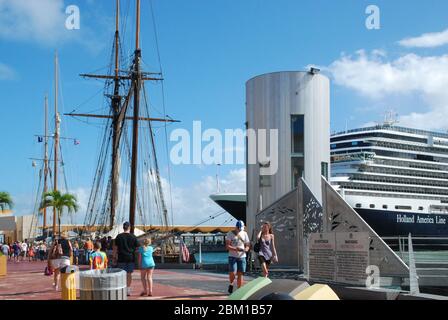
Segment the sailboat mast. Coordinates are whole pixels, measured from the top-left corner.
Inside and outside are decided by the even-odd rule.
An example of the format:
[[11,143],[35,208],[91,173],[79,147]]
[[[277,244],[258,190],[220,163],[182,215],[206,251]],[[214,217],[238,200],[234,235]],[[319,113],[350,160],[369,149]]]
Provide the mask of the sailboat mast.
[[121,101],[121,98],[119,94],[120,85],[119,70],[119,25],[120,1],[116,0],[116,20],[115,43],[115,66],[114,89],[114,94],[112,98],[112,104],[113,114],[112,118],[113,132],[112,140],[113,145],[112,152],[111,195],[110,200],[110,222],[109,226],[112,231],[116,214],[116,210],[118,199],[119,164],[119,144],[121,133],[121,125],[119,122],[119,117]]
[[[44,195],[48,190],[48,183],[47,179],[48,173],[48,123],[48,97],[49,96],[45,95],[45,101],[44,106],[45,118],[44,131],[45,129],[44,140],[44,184],[43,189]],[[42,229],[43,231],[43,235],[46,236],[47,234],[47,230],[46,232],[47,226],[46,227],[47,217],[47,209],[45,206],[43,209],[43,225]]]
[[137,0],[136,17],[136,46],[134,62],[134,68],[132,77],[134,84],[134,109],[133,130],[132,149],[131,172],[130,199],[130,205],[129,220],[131,227],[131,233],[134,233],[135,220],[136,202],[137,180],[138,146],[138,134],[140,94],[141,86],[140,59],[141,55],[140,42],[140,0]]
[[[54,169],[53,173],[54,179],[54,191],[57,191],[58,187],[58,160],[59,138],[59,126],[58,103],[58,56],[56,51],[55,56],[55,62],[54,60],[55,69],[54,73],[55,79],[55,118],[55,122],[54,145]],[[56,233],[56,227],[57,211],[55,207],[53,207],[53,237]]]

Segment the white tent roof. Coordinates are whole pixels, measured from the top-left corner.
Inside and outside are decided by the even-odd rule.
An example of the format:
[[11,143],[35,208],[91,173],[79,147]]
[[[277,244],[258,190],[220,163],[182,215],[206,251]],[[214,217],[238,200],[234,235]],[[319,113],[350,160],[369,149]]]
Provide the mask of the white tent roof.
[[[114,228],[103,236],[109,237],[109,236],[113,238],[111,239],[115,239],[117,235],[124,232],[122,225],[116,226],[114,226]],[[146,233],[145,232],[137,228],[135,228],[134,231],[134,235],[137,236],[137,237],[142,235]]]

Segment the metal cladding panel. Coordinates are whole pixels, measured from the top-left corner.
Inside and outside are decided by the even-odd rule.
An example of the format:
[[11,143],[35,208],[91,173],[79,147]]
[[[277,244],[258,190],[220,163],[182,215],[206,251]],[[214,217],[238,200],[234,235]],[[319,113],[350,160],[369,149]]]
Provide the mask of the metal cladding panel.
[[381,276],[388,277],[409,277],[409,268],[403,261],[378,235],[362,218],[334,189],[326,180],[322,178],[323,201],[324,217],[324,231],[329,232],[368,232],[370,236],[370,265],[378,266]]
[[271,204],[293,189],[291,169],[291,115],[304,115],[305,134],[304,147],[304,161],[305,165],[304,178],[307,184],[321,202],[321,162],[327,162],[330,168],[330,129],[329,106],[330,102],[329,91],[329,78],[318,74],[314,75],[307,72],[277,72],[258,76],[249,80],[246,84],[246,116],[248,129],[277,129],[279,137],[278,156],[278,172],[271,177],[271,187],[259,187],[260,165],[247,163],[247,222],[250,232],[253,225],[255,214]]

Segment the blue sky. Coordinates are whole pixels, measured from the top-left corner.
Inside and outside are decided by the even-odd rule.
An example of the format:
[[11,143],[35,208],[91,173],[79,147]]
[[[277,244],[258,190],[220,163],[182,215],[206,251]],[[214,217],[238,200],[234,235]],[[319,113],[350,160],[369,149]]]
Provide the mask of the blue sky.
[[[191,129],[193,120],[201,120],[203,128],[243,128],[245,120],[245,82],[253,76],[267,72],[287,70],[302,70],[311,64],[320,66],[331,79],[331,123],[333,131],[356,127],[381,120],[384,112],[391,108],[398,113],[401,124],[440,130],[448,129],[443,117],[448,114],[446,87],[448,70],[446,52],[448,41],[447,29],[448,3],[442,0],[436,1],[286,0],[153,0],[164,79],[167,113],[183,123],[168,126],[169,132],[176,128]],[[114,0],[0,0],[0,89],[2,100],[0,115],[2,122],[0,189],[8,191],[15,197],[17,214],[30,214],[37,182],[37,170],[31,166],[30,157],[40,157],[42,148],[33,135],[43,131],[43,101],[45,93],[50,94],[49,103],[53,106],[53,55],[56,48],[60,58],[62,111],[90,112],[105,107],[99,82],[80,78],[78,74],[97,70],[109,64],[114,26]],[[175,205],[175,222],[193,224],[220,209],[207,197],[215,188],[216,166],[171,166]],[[87,124],[68,118],[63,118],[62,135],[79,139],[81,144],[75,147],[71,141],[63,144],[69,188],[84,201],[92,181],[101,129],[91,123]],[[149,0],[144,0],[142,7],[142,27],[143,57],[147,71],[159,71]],[[224,165],[219,171],[225,191],[244,191],[244,166]],[[64,29],[65,7],[73,4],[79,6],[81,14],[81,30],[68,31]],[[370,3],[380,7],[381,30],[367,30],[365,9]],[[160,86],[149,85],[148,93],[153,99],[155,117],[162,108]],[[163,177],[167,178],[167,161],[163,147],[163,131],[158,130],[158,135]],[[134,0],[122,0],[122,15],[126,13],[129,5],[129,20],[134,17]],[[131,50],[133,25],[129,24],[122,39],[126,47]],[[408,42],[398,42],[410,38]]]

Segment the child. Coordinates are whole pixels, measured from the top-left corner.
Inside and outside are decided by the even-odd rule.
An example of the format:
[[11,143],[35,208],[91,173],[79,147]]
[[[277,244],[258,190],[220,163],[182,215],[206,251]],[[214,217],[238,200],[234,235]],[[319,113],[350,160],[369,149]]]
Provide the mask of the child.
[[155,267],[155,263],[153,257],[154,248],[151,245],[151,239],[145,239],[143,246],[139,247],[139,264],[141,272],[141,280],[143,285],[144,291],[139,296],[146,296],[144,295],[152,296],[153,279],[152,278],[153,272]]
[[79,245],[77,241],[74,242],[73,253],[73,261],[75,265],[78,265],[79,263]]
[[106,269],[108,264],[108,260],[107,255],[103,252],[101,250],[101,242],[97,241],[94,246],[94,251],[90,256],[90,269],[99,270],[104,270]]
[[34,249],[35,248],[31,245],[30,244],[28,251],[29,262],[32,262],[34,259],[35,254]]

